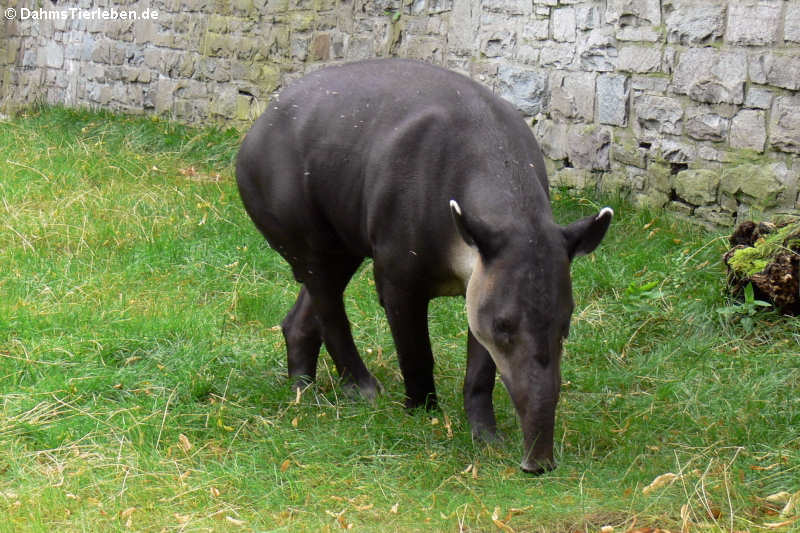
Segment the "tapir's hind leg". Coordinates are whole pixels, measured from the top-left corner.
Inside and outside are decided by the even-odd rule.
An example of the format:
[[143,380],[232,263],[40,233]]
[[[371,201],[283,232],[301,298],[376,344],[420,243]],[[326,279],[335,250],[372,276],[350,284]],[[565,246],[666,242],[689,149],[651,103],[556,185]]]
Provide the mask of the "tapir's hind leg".
[[303,281],[319,324],[323,340],[341,378],[346,385],[357,387],[363,396],[373,399],[380,391],[380,384],[367,369],[356,348],[344,306],[343,297],[344,290],[351,277],[361,262],[361,258],[338,256],[317,262],[315,266],[308,267],[302,276]]
[[321,328],[313,309],[308,292],[304,285],[300,291],[295,304],[286,316],[281,325],[286,344],[288,364],[288,373],[290,378],[295,380],[295,387],[303,387],[306,383],[314,381],[316,375],[317,363],[322,340],[322,333]]

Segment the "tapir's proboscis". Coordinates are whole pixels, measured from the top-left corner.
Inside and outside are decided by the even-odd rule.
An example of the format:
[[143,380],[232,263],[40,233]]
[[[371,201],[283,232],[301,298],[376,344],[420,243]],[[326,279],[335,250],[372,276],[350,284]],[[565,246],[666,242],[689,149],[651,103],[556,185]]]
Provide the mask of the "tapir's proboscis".
[[454,72],[413,60],[383,59],[322,68],[288,85],[255,123],[244,140],[237,158],[236,175],[245,209],[271,245],[289,263],[300,288],[298,298],[282,323],[288,358],[288,373],[299,387],[315,379],[319,350],[324,342],[344,385],[372,398],[382,389],[358,354],[343,303],[343,291],[365,257],[373,257],[375,285],[391,329],[404,382],[407,407],[435,408],[434,362],[428,332],[428,303],[437,296],[465,295],[468,323],[466,375],[463,388],[465,410],[474,435],[488,439],[497,435],[492,396],[497,371],[506,387],[518,414],[524,438],[521,469],[537,474],[554,468],[553,437],[556,406],[559,397],[562,342],[567,335],[573,306],[570,269],[571,259],[590,252],[602,241],[614,213],[608,208],[564,227],[554,223],[543,156],[527,124],[515,108],[480,84]]

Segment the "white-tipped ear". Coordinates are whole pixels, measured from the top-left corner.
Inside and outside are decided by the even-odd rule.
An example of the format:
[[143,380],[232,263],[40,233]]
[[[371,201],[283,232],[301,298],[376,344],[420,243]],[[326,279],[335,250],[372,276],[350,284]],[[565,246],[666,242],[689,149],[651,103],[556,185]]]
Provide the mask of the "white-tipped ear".
[[603,238],[611,222],[613,215],[613,211],[610,207],[605,207],[595,216],[590,215],[563,228],[562,229],[566,238],[567,250],[570,259],[590,253],[597,247]]
[[457,201],[452,198],[449,203],[451,215],[455,225],[462,239],[470,246],[475,246],[475,242],[472,236],[466,227],[466,223],[460,207]]
[[597,216],[596,215],[596,220],[599,220],[607,215],[609,218],[613,217],[614,213],[613,209],[609,207],[604,207],[604,209],[603,207]]

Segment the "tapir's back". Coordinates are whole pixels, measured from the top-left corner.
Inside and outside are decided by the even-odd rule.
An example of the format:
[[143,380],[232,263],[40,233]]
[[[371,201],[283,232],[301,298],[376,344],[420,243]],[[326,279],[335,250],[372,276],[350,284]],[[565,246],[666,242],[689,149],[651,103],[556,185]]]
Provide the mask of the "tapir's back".
[[[443,226],[449,240],[452,229],[446,203],[469,187],[478,176],[509,175],[508,164],[518,165],[517,184],[508,185],[524,196],[528,187],[546,191],[546,178],[541,163],[541,157],[529,129],[512,106],[491,94],[485,87],[459,74],[420,62],[404,60],[375,60],[322,69],[309,74],[286,87],[257,121],[242,145],[237,163],[237,176],[245,205],[261,230],[273,241],[293,241],[300,238],[311,247],[341,240],[355,255],[370,256],[386,217],[398,224],[423,224],[428,232]],[[414,239],[414,235],[394,235],[394,239]]]

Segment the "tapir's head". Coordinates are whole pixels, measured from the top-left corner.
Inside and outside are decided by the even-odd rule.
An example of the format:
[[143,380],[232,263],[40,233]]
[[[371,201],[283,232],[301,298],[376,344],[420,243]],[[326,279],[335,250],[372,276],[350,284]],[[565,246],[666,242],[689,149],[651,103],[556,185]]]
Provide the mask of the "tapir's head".
[[524,438],[524,454],[521,465],[523,470],[537,474],[554,468],[553,441],[555,411],[560,389],[560,360],[563,341],[568,333],[573,304],[569,265],[574,257],[592,252],[603,238],[614,212],[609,208],[564,227],[549,221],[539,224],[534,231],[503,232],[465,211],[454,201],[450,201],[451,211],[459,233],[466,243],[478,250],[478,257],[467,285],[466,302],[469,326],[473,334],[489,352],[512,399],[520,419]]

